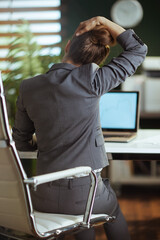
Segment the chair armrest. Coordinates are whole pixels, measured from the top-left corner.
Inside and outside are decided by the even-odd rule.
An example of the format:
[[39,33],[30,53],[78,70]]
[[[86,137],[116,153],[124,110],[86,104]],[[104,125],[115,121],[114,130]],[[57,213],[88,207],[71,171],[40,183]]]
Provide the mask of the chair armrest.
[[35,176],[31,178],[25,179],[24,178],[24,183],[28,184],[32,184],[35,187],[41,184],[62,179],[69,177],[71,177],[76,178],[81,176],[78,175],[82,174],[89,175],[91,172],[91,168],[86,166],[82,167],[77,167],[69,169],[56,172],[46,174],[38,176]]

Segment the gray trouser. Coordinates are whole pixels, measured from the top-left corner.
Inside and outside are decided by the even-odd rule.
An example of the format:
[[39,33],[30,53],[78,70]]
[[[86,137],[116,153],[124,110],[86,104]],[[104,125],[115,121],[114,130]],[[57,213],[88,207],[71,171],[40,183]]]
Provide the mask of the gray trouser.
[[[83,214],[85,209],[86,201],[88,195],[90,183],[90,177],[82,177],[84,178],[72,179],[64,179],[49,183],[50,184],[44,184],[39,186],[36,192],[32,192],[32,198],[34,207],[37,211],[54,213],[73,214]],[[105,230],[109,240],[129,240],[128,229],[124,218],[120,210],[115,193],[111,187],[108,179],[102,179],[99,173],[98,175],[98,185],[93,209],[93,213],[102,213],[111,215],[115,215],[118,219],[114,222],[116,223],[104,224]],[[92,229],[83,232],[76,235],[76,240],[81,239],[85,240],[94,239],[94,234]],[[113,232],[115,232],[115,236],[114,237]],[[120,235],[124,237],[120,238]],[[123,232],[124,234],[119,233]]]
[[[37,191],[32,193],[32,197],[34,208],[39,211],[46,212],[54,213],[73,214],[83,214],[84,212],[90,184],[90,177],[84,177],[83,178],[71,179],[64,179],[49,183],[38,186]],[[102,179],[99,173],[98,175],[98,185],[94,204],[93,213],[100,213],[113,214],[115,211],[118,205],[116,196],[114,192],[110,186],[108,179]]]

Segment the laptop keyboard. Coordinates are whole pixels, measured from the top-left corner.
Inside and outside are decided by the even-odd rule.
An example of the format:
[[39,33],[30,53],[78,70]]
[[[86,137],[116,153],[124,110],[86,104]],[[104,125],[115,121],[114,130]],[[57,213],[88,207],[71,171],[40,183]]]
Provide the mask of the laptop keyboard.
[[128,138],[132,136],[131,134],[125,135],[112,135],[104,134],[104,137],[109,138],[115,137],[113,138],[117,137],[116,138],[118,137],[123,138]]

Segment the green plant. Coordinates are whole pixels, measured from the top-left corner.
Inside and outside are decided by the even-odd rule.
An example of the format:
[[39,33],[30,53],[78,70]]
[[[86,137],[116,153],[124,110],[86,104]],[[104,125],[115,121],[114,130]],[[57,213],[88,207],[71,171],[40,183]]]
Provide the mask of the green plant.
[[18,36],[11,40],[10,45],[8,56],[8,66],[9,72],[3,75],[5,92],[7,103],[9,118],[10,124],[13,125],[15,116],[16,108],[16,100],[18,96],[19,92],[19,87],[22,80],[32,77],[39,74],[45,73],[48,69],[51,63],[56,63],[61,61],[61,55],[57,56],[46,55],[44,56],[40,56],[40,52],[41,48],[36,42],[33,35],[30,30],[28,22],[25,22],[19,26],[18,31],[19,36]]

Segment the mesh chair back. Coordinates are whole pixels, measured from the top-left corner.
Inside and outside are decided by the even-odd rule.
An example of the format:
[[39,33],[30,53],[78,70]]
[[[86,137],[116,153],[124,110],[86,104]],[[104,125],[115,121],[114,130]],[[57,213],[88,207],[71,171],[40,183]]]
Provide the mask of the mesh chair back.
[[[6,106],[3,91],[3,85],[0,77],[0,226],[8,228],[17,230],[31,234],[31,229],[32,223],[30,218],[31,214],[33,211],[30,199],[30,195],[28,187],[23,184],[23,181],[26,177],[25,173],[23,169],[18,155],[13,141],[11,135],[9,128],[8,121]],[[30,216],[29,215],[30,211]]]

